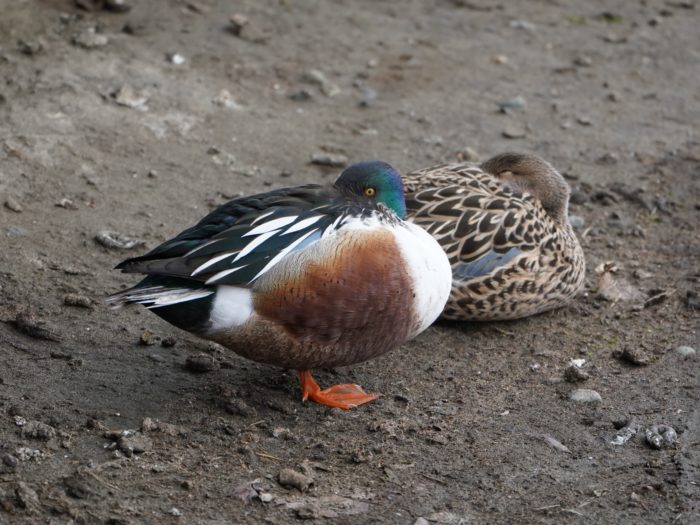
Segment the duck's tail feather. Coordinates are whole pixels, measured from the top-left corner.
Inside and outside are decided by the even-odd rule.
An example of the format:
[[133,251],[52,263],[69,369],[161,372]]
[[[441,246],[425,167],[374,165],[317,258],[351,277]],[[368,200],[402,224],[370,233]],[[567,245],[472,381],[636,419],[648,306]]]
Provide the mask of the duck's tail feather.
[[118,308],[124,305],[131,304],[141,304],[150,309],[168,306],[203,298],[214,294],[215,290],[206,287],[200,288],[170,287],[161,285],[142,287],[138,286],[110,295],[106,299],[107,304],[113,308]]

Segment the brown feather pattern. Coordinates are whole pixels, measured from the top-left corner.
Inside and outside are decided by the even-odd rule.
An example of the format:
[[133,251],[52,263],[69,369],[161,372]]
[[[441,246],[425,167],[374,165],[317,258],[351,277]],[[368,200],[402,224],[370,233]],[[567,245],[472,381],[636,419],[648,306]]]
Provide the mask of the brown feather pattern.
[[[453,320],[498,320],[519,318],[562,306],[581,289],[585,272],[585,260],[579,243],[566,217],[563,221],[549,215],[535,195],[515,191],[493,174],[487,173],[477,165],[465,163],[438,166],[412,172],[403,177],[409,218],[432,234],[445,250],[453,267],[453,284],[451,294],[442,316]],[[472,264],[486,254],[505,254],[514,248],[520,251],[517,255],[484,275],[461,277],[454,271],[457,267]],[[559,173],[552,169],[549,176],[556,177],[556,184],[566,188],[564,210],[568,209],[568,187]],[[542,160],[541,165],[552,168]]]

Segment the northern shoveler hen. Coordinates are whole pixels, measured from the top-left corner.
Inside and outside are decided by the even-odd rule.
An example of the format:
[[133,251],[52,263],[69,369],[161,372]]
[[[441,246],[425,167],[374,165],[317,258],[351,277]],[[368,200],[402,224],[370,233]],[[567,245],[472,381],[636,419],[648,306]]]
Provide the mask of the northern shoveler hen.
[[413,172],[404,177],[408,217],[424,228],[436,238],[448,255],[453,271],[452,291],[442,317],[446,319],[476,321],[517,319],[561,306],[571,299],[582,287],[585,271],[585,262],[582,250],[568,219],[569,186],[559,172],[538,156],[506,152],[488,160],[479,166],[471,164],[442,165]]
[[114,306],[138,302],[177,327],[223,345],[248,359],[299,371],[304,401],[308,398],[325,405],[347,409],[378,398],[356,385],[344,384],[321,390],[312,377],[309,369],[348,365],[374,358],[421,333],[439,316],[449,295],[451,275],[448,259],[438,243],[420,227],[400,220],[406,213],[403,187],[399,174],[385,162],[367,161],[347,168],[333,186],[307,185],[238,198],[218,208],[195,225],[142,256],[125,260],[116,267],[124,272],[148,275],[133,288],[111,295],[108,301]]

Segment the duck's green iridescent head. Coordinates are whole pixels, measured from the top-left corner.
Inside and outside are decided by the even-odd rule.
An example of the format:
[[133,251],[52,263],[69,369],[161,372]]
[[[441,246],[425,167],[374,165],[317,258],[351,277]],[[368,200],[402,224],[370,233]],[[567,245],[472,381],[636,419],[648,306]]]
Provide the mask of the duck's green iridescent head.
[[352,165],[343,171],[335,183],[336,188],[351,195],[367,199],[374,202],[382,203],[393,211],[400,218],[405,218],[406,208],[403,183],[399,174],[393,167],[383,161],[364,161]]

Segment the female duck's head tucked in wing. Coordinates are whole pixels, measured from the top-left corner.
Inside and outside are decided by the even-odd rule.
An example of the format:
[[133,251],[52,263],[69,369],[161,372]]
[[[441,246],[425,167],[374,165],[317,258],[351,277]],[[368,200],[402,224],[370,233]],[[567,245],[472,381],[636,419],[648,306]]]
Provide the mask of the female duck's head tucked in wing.
[[565,304],[581,289],[585,272],[585,263],[581,248],[568,220],[569,186],[559,172],[538,156],[513,153],[504,153],[486,161],[480,166],[469,164],[442,165],[417,171],[404,176],[409,219],[422,226],[438,240],[450,259],[453,272],[452,293],[442,316],[448,319],[476,321],[513,319],[545,311]]
[[305,396],[327,405],[348,408],[376,398],[355,385],[342,385],[321,391],[308,373],[309,368],[347,365],[373,358],[420,333],[439,316],[449,294],[451,278],[449,263],[438,243],[419,227],[400,220],[406,211],[401,176],[387,163],[371,161],[352,166],[343,172],[333,186],[308,185],[238,198],[215,210],[192,227],[140,257],[131,258],[116,266],[124,272],[147,274],[139,284],[107,299],[114,306],[138,302],[175,326],[220,343],[250,359],[299,370]]
[[554,221],[563,226],[568,225],[568,206],[571,189],[559,172],[548,162],[538,156],[515,153],[503,153],[489,159],[481,164],[481,169],[493,175],[506,186],[513,190],[517,194],[530,194],[540,203],[542,207]]

